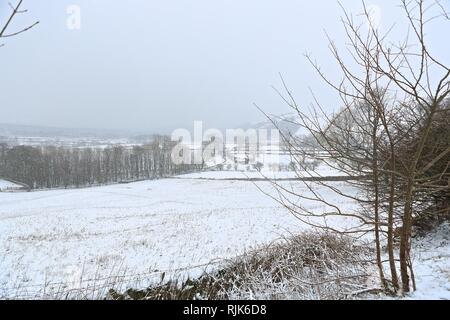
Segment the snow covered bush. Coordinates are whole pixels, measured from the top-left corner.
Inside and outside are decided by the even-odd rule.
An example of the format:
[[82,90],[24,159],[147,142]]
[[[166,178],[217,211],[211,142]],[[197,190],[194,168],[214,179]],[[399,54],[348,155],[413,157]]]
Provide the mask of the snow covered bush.
[[172,280],[161,285],[152,287],[145,290],[129,290],[122,294],[110,290],[110,298],[117,299],[268,299],[344,299],[350,297],[355,293],[365,289],[369,276],[367,270],[368,266],[367,262],[370,253],[366,246],[356,245],[352,239],[345,236],[337,236],[329,233],[307,232],[243,255],[230,261],[218,271],[204,275],[197,279],[177,280]]

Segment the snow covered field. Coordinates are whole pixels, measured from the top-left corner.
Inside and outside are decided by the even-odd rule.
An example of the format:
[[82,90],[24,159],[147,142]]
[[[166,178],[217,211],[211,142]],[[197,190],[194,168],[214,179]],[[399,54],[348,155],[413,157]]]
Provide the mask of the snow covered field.
[[345,174],[324,165],[320,165],[315,171],[283,171],[261,170],[260,172],[256,171],[244,171],[246,170],[238,171],[231,170],[229,171],[207,171],[195,173],[186,174],[178,176],[177,178],[198,179],[210,179],[214,180],[229,179],[248,179],[246,178],[254,179],[266,179],[264,178],[273,179],[291,179],[301,177],[311,177],[328,176],[326,177],[335,176],[344,176]]
[[21,186],[9,181],[4,180],[0,179],[0,191],[6,191],[10,190],[19,189],[21,188]]
[[[206,180],[194,179],[205,175],[192,174],[180,179],[165,179],[82,189],[58,190],[16,193],[0,193],[0,297],[38,297],[79,289],[93,298],[106,287],[119,285],[118,289],[143,288],[160,280],[164,272],[165,277],[174,276],[198,275],[206,268],[212,268],[225,259],[234,257],[261,244],[266,244],[289,234],[299,232],[307,228],[276,202],[265,195],[252,182],[225,180]],[[449,298],[448,250],[449,242],[440,242],[440,249],[433,249],[436,242],[419,247],[416,278],[420,290],[411,298],[425,298],[430,297]],[[329,190],[322,190],[325,197],[336,204],[350,208],[352,204],[346,199],[340,199]],[[298,192],[308,192],[301,182],[282,182]],[[350,226],[353,222],[340,219],[326,222],[343,228]],[[264,191],[273,192],[269,182],[256,182]],[[324,209],[315,202],[302,204],[317,211]],[[209,177],[224,177],[230,173],[205,173]],[[343,182],[334,182],[340,189],[351,188]]]
[[[46,283],[56,283],[54,290],[77,288],[92,279],[104,278],[126,273],[128,279],[125,284],[144,286],[161,277],[161,272],[182,269],[181,273],[187,272],[197,274],[203,270],[202,266],[218,259],[234,257],[259,244],[267,243],[291,232],[297,232],[304,228],[293,216],[273,200],[262,193],[253,183],[244,181],[212,181],[189,179],[165,179],[127,184],[81,189],[42,191],[25,193],[0,193],[0,296],[31,296],[43,289]],[[261,182],[259,186],[268,190],[272,188],[269,183]],[[297,189],[303,186],[288,183]],[[202,267],[184,271],[197,266]],[[143,280],[139,284],[134,280]],[[312,208],[318,204],[311,203]]]
[[429,234],[423,238],[417,240],[413,240],[413,255],[412,260],[416,277],[417,291],[413,293],[407,298],[416,299],[450,299],[450,223],[443,223],[436,231]]

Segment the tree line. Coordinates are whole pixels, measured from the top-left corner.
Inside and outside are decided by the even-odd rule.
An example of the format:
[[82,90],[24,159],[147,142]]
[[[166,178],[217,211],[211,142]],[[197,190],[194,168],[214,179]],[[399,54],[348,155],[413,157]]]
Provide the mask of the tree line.
[[134,181],[146,179],[155,179],[177,174],[190,172],[201,169],[202,165],[186,164],[174,165],[171,160],[171,153],[174,143],[167,136],[155,136],[151,143],[130,147],[118,145],[103,147],[88,148],[45,146],[28,146],[24,145],[12,146],[5,143],[0,144],[0,177],[17,181],[27,184],[31,189],[77,187]]

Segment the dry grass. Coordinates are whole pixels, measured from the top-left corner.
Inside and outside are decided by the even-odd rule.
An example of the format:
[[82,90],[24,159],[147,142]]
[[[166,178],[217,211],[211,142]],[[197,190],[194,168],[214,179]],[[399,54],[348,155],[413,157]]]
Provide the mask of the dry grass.
[[151,299],[162,300],[185,299],[343,299],[352,297],[354,293],[366,291],[369,277],[367,270],[370,253],[367,246],[355,245],[352,238],[324,233],[309,232],[287,239],[283,241],[243,255],[228,262],[218,271],[207,273],[196,279],[173,280],[165,281],[163,276],[160,284],[143,290],[129,289],[121,294],[112,288],[109,292],[109,298],[116,299]]
[[[22,287],[12,288],[8,295],[0,299],[55,299],[60,300],[111,299],[118,300],[127,299],[182,300],[203,299],[215,300],[238,299],[350,299],[375,290],[371,289],[369,285],[373,273],[370,246],[361,243],[356,245],[354,239],[330,233],[311,231],[287,238],[229,260],[196,267],[205,270],[202,276],[192,279],[183,276],[188,269],[173,270],[169,272],[142,274],[136,274],[119,266],[112,270],[109,277],[95,277],[89,280],[82,275],[77,281],[76,289],[68,289],[67,283],[47,283],[42,287]],[[157,283],[143,290],[127,289],[130,285],[136,288],[143,288],[142,283]]]

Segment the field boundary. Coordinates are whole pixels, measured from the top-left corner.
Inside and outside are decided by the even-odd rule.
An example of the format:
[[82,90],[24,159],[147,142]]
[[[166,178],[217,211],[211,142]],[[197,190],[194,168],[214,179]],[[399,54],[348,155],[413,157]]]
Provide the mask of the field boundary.
[[370,179],[370,176],[331,176],[309,177],[304,177],[282,178],[270,178],[266,177],[256,178],[246,178],[242,177],[242,178],[238,177],[234,178],[215,178],[197,177],[199,178],[191,177],[185,177],[176,176],[167,178],[171,179],[192,180],[220,181],[245,181],[249,182],[270,181],[306,181],[304,182],[312,181],[310,182],[318,181],[316,182],[325,181],[353,181],[366,180]]

